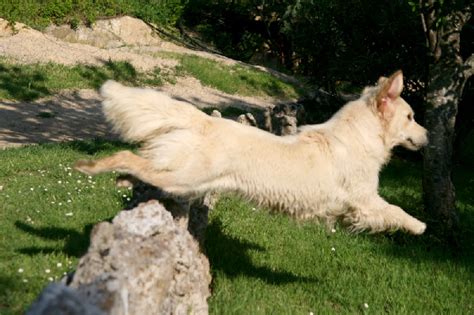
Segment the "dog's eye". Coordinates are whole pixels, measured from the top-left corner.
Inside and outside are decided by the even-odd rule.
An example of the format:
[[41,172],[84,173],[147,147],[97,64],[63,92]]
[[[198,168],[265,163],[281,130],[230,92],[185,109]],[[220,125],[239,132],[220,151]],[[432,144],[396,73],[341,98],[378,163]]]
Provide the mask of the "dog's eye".
[[412,119],[413,121],[413,116],[411,113],[407,115],[407,119],[411,121]]

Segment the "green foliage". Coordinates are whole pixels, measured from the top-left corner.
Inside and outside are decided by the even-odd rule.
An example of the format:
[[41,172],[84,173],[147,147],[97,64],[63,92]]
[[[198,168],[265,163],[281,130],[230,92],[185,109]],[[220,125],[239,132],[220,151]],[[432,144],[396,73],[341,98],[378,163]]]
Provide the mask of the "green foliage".
[[67,66],[50,63],[46,64],[17,65],[4,61],[0,60],[0,98],[23,100],[32,100],[53,94],[61,90],[76,88],[97,88],[108,79],[113,79],[131,85],[146,85],[159,86],[169,78],[161,75],[159,68],[145,73],[137,72],[133,66],[127,62],[107,62],[102,66],[83,65]]
[[31,0],[6,0],[0,2],[0,17],[4,18],[8,20],[21,22],[32,26],[36,28],[41,29],[52,23],[59,24],[69,23],[73,28],[77,26],[80,21],[90,24],[96,21],[97,18],[124,15],[131,15],[142,19],[145,21],[155,23],[162,25],[174,25],[180,18],[187,0],[75,0],[45,0],[41,1]]
[[418,14],[413,12],[408,4],[402,1],[378,2],[367,0],[360,1],[356,0],[326,0],[322,1],[304,0],[261,2],[257,1],[232,1],[216,0],[210,1],[190,0],[185,9],[184,19],[188,25],[198,30],[219,49],[225,54],[241,60],[248,61],[260,55],[275,59],[288,70],[307,75],[326,88],[333,89],[338,81],[350,81],[358,85],[374,82],[380,75],[402,68],[410,79],[419,79],[423,74],[426,68],[424,38]]

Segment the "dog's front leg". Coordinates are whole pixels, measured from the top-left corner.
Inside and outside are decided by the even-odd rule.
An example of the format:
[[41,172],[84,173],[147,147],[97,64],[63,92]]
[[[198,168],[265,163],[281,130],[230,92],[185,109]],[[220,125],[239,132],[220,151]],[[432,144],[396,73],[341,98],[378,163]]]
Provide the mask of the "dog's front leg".
[[378,197],[363,205],[356,205],[345,218],[345,221],[352,225],[354,230],[369,230],[373,232],[379,232],[389,230],[396,230],[400,229],[416,235],[422,234],[426,228],[426,224],[413,217],[407,213],[400,207],[390,204],[380,197]]

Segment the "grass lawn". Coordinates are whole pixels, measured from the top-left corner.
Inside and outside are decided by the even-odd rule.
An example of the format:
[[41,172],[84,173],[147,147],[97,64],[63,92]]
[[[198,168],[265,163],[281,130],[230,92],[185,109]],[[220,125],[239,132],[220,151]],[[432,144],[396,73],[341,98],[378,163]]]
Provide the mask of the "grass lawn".
[[302,89],[293,84],[287,83],[268,73],[246,66],[228,66],[212,60],[186,54],[162,53],[160,57],[177,59],[180,63],[176,68],[163,71],[159,68],[146,72],[137,71],[130,63],[122,61],[110,61],[101,66],[84,65],[68,66],[51,63],[41,64],[18,65],[0,57],[0,99],[32,100],[51,95],[65,89],[99,88],[106,80],[113,79],[129,85],[138,86],[159,86],[167,82],[175,85],[177,76],[190,75],[199,80],[203,85],[211,87],[226,93],[247,96],[275,97],[287,99],[297,97],[303,93]]
[[250,66],[244,64],[226,65],[217,61],[190,54],[182,54],[167,52],[153,53],[157,57],[175,59],[180,63],[176,70],[178,75],[189,75],[194,77],[200,81],[202,85],[211,87],[226,93],[247,96],[258,96],[262,97],[269,96],[283,98],[296,98],[304,94],[303,88],[297,84],[283,81],[271,74]]
[[[461,213],[463,249],[454,253],[447,249],[435,238],[429,234],[419,237],[398,233],[387,235],[349,234],[338,227],[334,233],[312,222],[298,222],[283,215],[272,215],[232,196],[224,196],[212,212],[207,233],[206,246],[213,274],[212,295],[209,302],[211,314],[273,314],[380,313],[469,314],[474,313],[474,252],[472,227],[474,211],[473,170],[463,168],[455,173],[459,209]],[[106,155],[129,146],[122,143],[97,141],[42,145],[0,151],[0,187],[0,303],[0,314],[21,314],[48,282],[61,278],[64,273],[74,269],[78,259],[87,249],[90,229],[95,223],[112,218],[132,196],[130,191],[116,188],[114,182],[116,174],[106,174],[91,178],[70,170],[72,163],[79,158]],[[381,191],[387,199],[404,207],[419,217],[423,217],[421,197],[421,170],[416,163],[396,160],[387,167],[382,176]]]
[[142,85],[159,86],[168,80],[172,80],[167,74],[163,74],[159,68],[148,72],[139,72],[130,63],[122,61],[115,62],[111,61],[107,62],[102,66],[82,65],[68,66],[51,63],[39,64],[19,65],[0,58],[0,99],[34,100],[38,98],[51,95],[65,89],[70,89],[99,88],[107,79],[113,79],[131,85]]

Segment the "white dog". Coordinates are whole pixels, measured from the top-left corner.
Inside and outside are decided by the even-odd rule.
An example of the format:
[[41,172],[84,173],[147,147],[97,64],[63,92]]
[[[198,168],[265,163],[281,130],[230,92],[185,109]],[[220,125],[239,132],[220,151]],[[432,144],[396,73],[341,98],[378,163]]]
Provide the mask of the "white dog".
[[96,161],[78,161],[74,168],[87,174],[95,174],[114,170],[130,174],[169,193],[182,196],[200,195],[213,191],[235,191],[259,204],[288,213],[299,218],[320,218],[332,223],[339,219],[350,225],[352,230],[369,230],[373,232],[401,229],[417,235],[423,233],[426,227],[424,223],[410,216],[399,207],[388,203],[378,195],[379,172],[382,166],[388,162],[392,149],[399,144],[414,151],[427,143],[427,131],[415,122],[413,110],[400,96],[403,88],[403,74],[399,71],[388,78],[380,78],[377,86],[365,88],[360,98],[345,105],[328,121],[322,124],[304,126],[296,135],[280,137],[256,128],[242,125],[230,120],[208,116],[191,105],[150,89],[130,88],[112,81],[105,83],[101,89],[104,114],[126,141],[142,142],[140,156],[126,150]]

